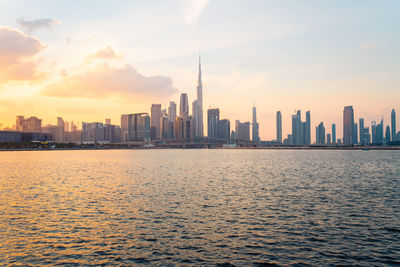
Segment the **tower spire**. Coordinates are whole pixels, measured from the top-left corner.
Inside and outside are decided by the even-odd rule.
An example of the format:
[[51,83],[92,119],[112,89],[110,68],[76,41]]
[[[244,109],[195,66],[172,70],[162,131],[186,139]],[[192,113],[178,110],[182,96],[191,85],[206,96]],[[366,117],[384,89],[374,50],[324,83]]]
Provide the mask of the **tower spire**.
[[203,102],[202,83],[201,63],[201,59],[200,52],[199,53],[199,69],[198,76],[197,95],[197,115],[195,118],[195,122],[197,126],[197,132],[196,136],[199,137],[203,137],[204,135],[204,133],[203,128],[204,130],[203,123]]
[[201,100],[202,102],[202,92],[200,92],[199,93],[199,88],[200,90],[201,91],[202,87],[202,81],[201,64],[201,56],[199,51],[199,64],[198,81],[198,100]]

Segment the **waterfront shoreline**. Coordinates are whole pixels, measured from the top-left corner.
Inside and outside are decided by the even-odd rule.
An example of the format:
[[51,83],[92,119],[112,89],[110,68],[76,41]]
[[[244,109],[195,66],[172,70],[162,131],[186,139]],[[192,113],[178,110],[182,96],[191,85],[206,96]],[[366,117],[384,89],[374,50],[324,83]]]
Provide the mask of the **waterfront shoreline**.
[[178,147],[156,146],[154,147],[79,147],[57,148],[13,148],[7,149],[1,148],[0,152],[15,151],[57,151],[96,150],[152,150],[175,149],[187,150],[200,149],[211,149],[234,150],[247,150],[245,149],[254,150],[321,150],[338,151],[351,150],[358,151],[381,150],[387,150],[385,151],[393,150],[395,151],[400,150],[400,146],[359,146],[361,147],[331,146],[322,147],[316,146],[303,146],[299,147],[287,146],[261,147],[196,147]]

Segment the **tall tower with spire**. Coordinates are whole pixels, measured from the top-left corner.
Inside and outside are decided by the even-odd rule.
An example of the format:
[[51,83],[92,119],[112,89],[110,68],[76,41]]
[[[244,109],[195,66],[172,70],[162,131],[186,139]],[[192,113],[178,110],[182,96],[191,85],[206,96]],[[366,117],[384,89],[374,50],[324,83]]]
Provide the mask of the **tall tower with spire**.
[[199,67],[198,78],[197,95],[197,100],[201,101],[202,103],[202,81],[201,64],[201,59],[199,54]]
[[203,101],[202,82],[201,63],[201,59],[199,54],[199,69],[198,76],[197,95],[197,99],[194,101],[197,103],[193,103],[193,107],[197,109],[196,111],[193,111],[194,115],[194,120],[195,124],[196,124],[194,128],[195,132],[195,137],[204,137],[203,115]]
[[252,142],[257,143],[259,142],[259,125],[257,121],[256,110],[255,104],[254,102],[253,109],[253,114],[252,131]]

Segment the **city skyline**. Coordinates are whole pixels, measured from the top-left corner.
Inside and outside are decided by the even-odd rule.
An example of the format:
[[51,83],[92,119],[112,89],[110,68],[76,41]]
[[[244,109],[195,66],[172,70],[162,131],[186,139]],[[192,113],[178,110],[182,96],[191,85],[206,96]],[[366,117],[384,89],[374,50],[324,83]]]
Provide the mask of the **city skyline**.
[[[292,130],[285,139],[282,138],[281,129],[282,119],[281,112],[277,110],[276,119],[276,138],[272,140],[261,140],[258,136],[258,124],[255,105],[252,109],[253,113],[252,123],[236,120],[234,130],[230,131],[230,119],[220,119],[220,110],[216,108],[207,109],[207,136],[196,136],[195,119],[197,115],[195,105],[198,100],[194,101],[193,114],[189,114],[187,103],[187,96],[183,93],[181,97],[180,116],[176,116],[176,104],[171,100],[168,109],[162,109],[161,104],[151,104],[151,114],[145,112],[130,114],[121,114],[120,125],[111,123],[111,119],[106,118],[104,122],[83,122],[80,130],[74,122],[64,121],[62,117],[57,117],[57,125],[42,124],[42,119],[32,116],[28,118],[20,115],[16,117],[15,129],[6,129],[0,132],[3,142],[9,142],[13,140],[30,138],[34,141],[44,140],[59,143],[90,144],[103,143],[120,144],[132,142],[138,142],[143,145],[151,141],[165,144],[171,142],[201,144],[211,143],[265,146],[286,145],[304,146],[317,145],[337,145],[341,146],[368,145],[383,145],[392,142],[396,145],[400,140],[400,133],[396,127],[396,114],[393,108],[391,112],[391,122],[384,124],[383,120],[371,122],[371,127],[366,125],[364,118],[360,117],[357,123],[354,114],[353,106],[345,106],[343,112],[343,138],[336,138],[336,124],[331,124],[331,132],[325,129],[324,122],[317,123],[314,142],[311,137],[311,112],[306,110],[306,119],[302,122],[301,115],[301,110],[297,110],[292,117]],[[33,133],[39,134],[28,136]]]
[[[255,1],[251,3],[234,2],[229,10],[224,8],[228,3],[224,1],[171,1],[164,3],[121,2],[113,8],[113,15],[109,12],[111,4],[103,1],[76,4],[62,1],[50,5],[48,1],[33,3],[25,1],[0,1],[0,8],[6,11],[0,19],[0,62],[3,72],[0,78],[0,123],[5,127],[13,126],[16,115],[37,116],[47,123],[56,124],[58,116],[70,121],[103,121],[106,117],[115,122],[120,120],[120,114],[150,112],[151,103],[159,103],[166,109],[170,100],[178,104],[180,94],[187,92],[190,109],[197,96],[196,85],[198,51],[202,53],[203,73],[203,119],[209,107],[219,108],[229,120],[252,121],[251,105],[256,99],[259,135],[262,140],[274,140],[276,135],[275,118],[277,109],[282,112],[282,137],[291,131],[291,115],[295,110],[312,111],[311,136],[314,141],[317,122],[323,121],[327,130],[335,122],[339,138],[342,132],[342,110],[344,106],[353,105],[356,118],[363,117],[367,126],[383,117],[385,125],[389,123],[392,107],[398,112],[399,82],[397,75],[400,62],[398,28],[390,25],[398,25],[398,1],[387,1],[383,4],[371,1],[322,3],[316,1],[292,2],[287,6],[278,2]],[[21,49],[14,49],[16,40],[22,41]],[[72,7],[76,11],[72,17],[68,11]]]

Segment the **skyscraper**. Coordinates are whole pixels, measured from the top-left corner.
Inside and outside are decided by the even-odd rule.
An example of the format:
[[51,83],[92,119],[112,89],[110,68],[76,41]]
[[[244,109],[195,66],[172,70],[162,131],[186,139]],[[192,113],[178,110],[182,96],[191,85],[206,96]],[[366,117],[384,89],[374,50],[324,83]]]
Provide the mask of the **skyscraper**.
[[323,124],[323,122],[321,122],[316,128],[316,144],[325,144],[325,128]]
[[372,121],[371,129],[372,139],[372,143],[381,143],[384,141],[383,130],[383,118],[379,124],[378,124],[374,121]]
[[198,83],[197,92],[197,96],[199,103],[199,137],[203,137],[204,135],[203,115],[203,100],[202,83],[202,79],[201,64],[200,55],[199,58],[199,68]]
[[71,121],[70,127],[70,131],[73,132],[77,131],[78,129],[76,125],[75,125],[73,121]]
[[174,101],[170,101],[170,104],[168,110],[168,120],[174,122],[175,122],[176,116],[177,116],[176,111],[177,113],[176,104]]
[[16,129],[17,131],[26,132],[41,132],[41,126],[42,120],[37,118],[37,117],[24,118],[24,116],[17,116],[16,123]]
[[358,142],[358,124],[356,123],[354,123],[353,128],[353,144],[357,144]]
[[[64,124],[64,130],[65,132],[69,132],[70,131],[70,127],[68,122],[67,120]],[[109,124],[111,124],[110,122]]]
[[369,127],[365,127],[364,120],[364,118],[360,118],[359,121],[359,142],[364,145],[369,144],[370,142],[370,140]]
[[161,118],[161,132],[160,134],[162,139],[167,139],[169,138],[168,133],[169,133],[168,128],[169,123],[168,116],[165,114],[163,114]]
[[292,132],[291,137],[292,135],[292,140],[291,144],[295,145],[297,144],[296,141],[297,140],[296,135],[297,134],[296,131],[297,127],[296,129],[297,119],[297,115],[292,115]]
[[391,140],[393,141],[397,141],[396,126],[396,114],[394,109],[392,109],[391,114]]
[[150,116],[146,113],[138,113],[134,114],[121,114],[121,134],[120,138],[122,142],[137,141],[142,141],[150,139]]
[[301,122],[301,144],[307,144],[307,122]]
[[194,126],[193,127],[194,133],[194,137],[200,137],[200,138],[204,136],[203,115],[203,101],[202,84],[202,80],[201,63],[200,56],[199,59],[199,69],[198,76],[197,97],[197,101],[196,99],[194,103],[193,101],[193,112],[192,110],[193,116],[193,122]]
[[372,139],[371,141],[372,143],[376,143],[377,141],[377,130],[376,121],[372,121],[371,124],[371,135]]
[[219,109],[217,108],[215,109],[208,109],[207,113],[208,115],[208,121],[207,119],[208,125],[208,138],[211,139],[216,139],[218,136],[218,131],[219,113]]
[[198,100],[194,100],[192,104],[192,112],[193,122],[192,120],[193,128],[193,134],[194,138],[199,138],[199,130],[200,124],[199,126],[200,114],[200,106],[199,108],[200,103]]
[[227,140],[230,139],[230,121],[226,119],[221,119],[223,120],[219,120],[218,125],[218,139],[223,139]]
[[346,106],[345,108],[344,106],[343,117],[343,144],[346,145],[352,145],[354,144],[353,140],[354,122],[354,111],[352,106]]
[[151,137],[155,139],[160,139],[161,137],[161,104],[152,104],[151,109],[151,123],[150,121],[151,128],[151,132],[152,130],[154,134],[155,135]]
[[281,112],[279,111],[277,111],[276,118],[276,138],[279,143],[282,143],[282,119]]
[[307,111],[306,114],[306,125],[305,136],[306,134],[305,139],[305,144],[306,144],[310,145],[311,143],[311,124],[310,111]]
[[61,117],[57,117],[57,137],[58,135],[57,142],[59,143],[63,143],[64,141],[65,124],[63,119]]
[[336,141],[336,125],[334,124],[332,124],[332,143],[334,143],[335,145]]
[[185,118],[187,118],[189,116],[189,112],[188,97],[186,93],[182,93],[180,97],[180,117]]
[[390,136],[390,129],[389,124],[386,128],[385,135],[385,143],[389,143],[391,139]]
[[174,131],[176,116],[177,118],[177,113],[176,103],[172,101],[170,101],[170,104],[168,110],[168,118],[167,135],[169,139],[173,139],[175,130]]
[[238,120],[236,120],[236,130],[235,128],[236,139],[239,141],[250,141],[250,122],[246,122],[242,123]]
[[193,131],[192,127],[193,121],[191,116],[187,117],[178,117],[175,122],[175,133],[174,135],[176,140],[179,140],[183,142],[190,142],[191,139],[193,139]]
[[256,112],[256,108],[254,105],[252,110],[253,112],[252,130],[252,142],[254,143],[258,143],[260,141],[259,138],[259,125],[257,121]]
[[305,130],[301,120],[301,112],[302,111],[298,110],[295,115],[292,115],[292,137],[293,141],[292,144],[296,145],[300,145],[305,143],[304,140],[304,135],[306,131]]
[[304,137],[303,134],[302,128],[301,111],[299,110],[297,110],[296,117],[297,115],[296,128],[296,137],[295,135],[296,140],[296,144],[303,144]]
[[384,140],[384,131],[383,118],[382,118],[380,123],[377,125],[377,129],[376,134],[377,132],[377,138],[378,142],[383,142]]

